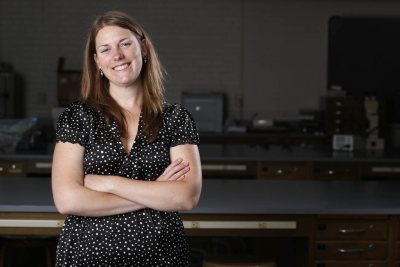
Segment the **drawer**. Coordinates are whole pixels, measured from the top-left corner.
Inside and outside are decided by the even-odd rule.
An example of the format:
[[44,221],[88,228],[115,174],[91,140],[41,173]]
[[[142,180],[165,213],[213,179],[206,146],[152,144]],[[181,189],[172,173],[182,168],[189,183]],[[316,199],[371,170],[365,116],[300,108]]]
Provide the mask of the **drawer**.
[[359,176],[358,165],[345,163],[314,163],[313,168],[313,175],[314,179],[359,179]]
[[[360,123],[360,119],[349,120],[349,117],[346,119],[334,117],[330,118],[326,118],[325,124],[327,129],[338,127],[339,128],[345,129],[362,130],[357,128],[361,128],[365,129],[366,127],[365,128],[366,125]],[[354,122],[354,120],[356,120],[359,122]]]
[[[333,110],[327,110],[325,113],[325,120],[332,121],[337,120],[341,120],[341,123],[345,124],[351,122],[355,123],[359,123],[359,121],[353,121],[356,120],[361,120],[366,117],[365,116],[364,114],[360,114],[354,111],[355,110],[335,109],[331,109]],[[361,116],[364,115],[364,117]]]
[[309,166],[305,163],[260,163],[258,170],[258,178],[261,179],[309,179]]
[[333,122],[326,122],[326,124],[325,131],[326,129],[327,133],[334,134],[364,134],[365,132],[366,127],[354,124],[350,125],[346,124],[340,124]]
[[357,261],[319,261],[314,264],[314,267],[386,267],[388,266],[387,262],[383,261],[365,261],[361,262]]
[[314,254],[316,259],[320,259],[345,260],[385,260],[387,257],[387,242],[370,242],[366,241],[352,242],[344,242],[329,241],[325,242],[316,242],[314,246]]
[[316,239],[319,240],[386,240],[388,236],[388,225],[386,221],[345,221],[326,221],[322,220],[317,222],[316,229]]
[[[394,225],[396,236],[395,239],[397,243],[398,241],[399,246],[400,244],[400,216],[396,216],[396,219]],[[399,249],[399,253],[400,255],[400,251]]]
[[360,165],[360,173],[361,177],[400,177],[400,164],[398,163],[371,163],[367,162]]
[[395,247],[396,251],[395,256],[396,254],[395,258],[399,261],[400,261],[400,242],[398,241],[397,240]]
[[256,179],[257,174],[257,166],[256,162],[238,162],[234,161],[230,162],[225,161],[221,162],[217,161],[208,161],[206,162],[202,162],[202,172],[204,177],[222,177],[227,176],[231,178],[245,178],[247,177]]
[[13,162],[4,161],[0,162],[0,176],[21,176],[25,175],[25,164],[22,162]]
[[47,161],[43,160],[45,161],[31,161],[27,162],[26,171],[26,172],[28,176],[32,174],[34,175],[38,175],[49,176],[51,175],[52,166],[52,162],[51,161]]
[[325,101],[326,109],[334,109],[341,108],[348,109],[352,109],[354,110],[355,108],[359,109],[363,109],[364,107],[363,101],[362,101],[359,99],[352,98],[350,97],[346,98],[342,97],[343,98],[328,97],[330,98],[325,98]]
[[400,243],[398,242],[397,241],[395,248],[396,246],[396,258],[399,262],[400,260]]

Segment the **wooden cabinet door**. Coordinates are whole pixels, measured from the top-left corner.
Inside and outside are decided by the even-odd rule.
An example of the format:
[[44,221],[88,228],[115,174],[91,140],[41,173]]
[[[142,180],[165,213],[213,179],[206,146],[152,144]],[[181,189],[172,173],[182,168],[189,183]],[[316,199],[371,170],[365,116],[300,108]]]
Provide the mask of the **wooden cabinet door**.
[[358,165],[353,163],[341,162],[313,162],[313,172],[312,174],[314,179],[323,180],[358,180],[359,176]]
[[322,267],[334,267],[339,266],[348,267],[365,267],[390,266],[391,259],[389,250],[391,243],[389,242],[390,222],[387,216],[319,216],[314,227],[315,238],[312,249],[314,257],[314,261],[313,266]]
[[388,237],[388,223],[384,220],[355,221],[337,220],[331,221],[327,220],[327,221],[320,220],[317,224],[316,228],[316,238],[319,240],[386,240]]
[[322,262],[317,262],[312,266],[317,267],[388,267],[388,265],[386,261],[366,261],[362,262],[354,261],[320,261]]
[[259,164],[258,171],[258,178],[261,179],[309,179],[309,167],[307,163],[295,162],[263,162]]
[[25,176],[26,172],[25,163],[22,161],[15,161],[4,160],[0,161],[0,176]]
[[349,242],[325,241],[327,242],[320,241],[316,241],[314,248],[315,258],[318,259],[345,260],[353,259],[354,260],[386,260],[387,256],[387,242],[369,241],[357,241]]

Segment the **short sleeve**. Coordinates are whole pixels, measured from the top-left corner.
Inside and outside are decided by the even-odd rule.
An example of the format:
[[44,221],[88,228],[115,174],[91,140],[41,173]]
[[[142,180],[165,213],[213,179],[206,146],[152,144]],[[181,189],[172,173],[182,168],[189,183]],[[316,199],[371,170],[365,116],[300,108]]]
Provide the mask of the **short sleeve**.
[[89,125],[89,120],[88,113],[86,109],[82,103],[78,102],[74,102],[67,108],[64,111],[59,117],[56,126],[56,141],[75,143],[85,146],[90,132]]
[[175,104],[172,111],[171,116],[172,126],[171,131],[172,129],[171,136],[171,146],[175,146],[183,144],[194,144],[199,145],[199,136],[196,128],[196,124],[191,114],[183,107],[181,105]]

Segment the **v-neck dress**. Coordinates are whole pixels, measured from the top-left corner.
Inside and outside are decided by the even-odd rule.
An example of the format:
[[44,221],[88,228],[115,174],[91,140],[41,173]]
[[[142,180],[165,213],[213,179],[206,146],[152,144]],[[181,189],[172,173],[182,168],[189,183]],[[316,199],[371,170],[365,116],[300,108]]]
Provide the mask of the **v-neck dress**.
[[[189,257],[189,250],[182,222],[178,212],[170,212],[160,211],[149,208],[145,208],[137,211],[116,215],[100,217],[92,217],[69,215],[65,222],[58,242],[56,267],[125,266],[190,266]],[[121,176],[127,179],[134,179],[152,181],[158,177],[170,163],[170,148],[182,144],[199,144],[199,138],[194,120],[188,111],[180,105],[165,103],[163,107],[162,122],[157,139],[150,144],[143,132],[144,121],[141,115],[139,120],[138,131],[133,145],[129,153],[125,152],[115,120],[108,125],[101,114],[81,102],[74,102],[61,114],[57,122],[56,141],[76,143],[84,147],[84,160],[83,165],[85,174],[114,175]]]

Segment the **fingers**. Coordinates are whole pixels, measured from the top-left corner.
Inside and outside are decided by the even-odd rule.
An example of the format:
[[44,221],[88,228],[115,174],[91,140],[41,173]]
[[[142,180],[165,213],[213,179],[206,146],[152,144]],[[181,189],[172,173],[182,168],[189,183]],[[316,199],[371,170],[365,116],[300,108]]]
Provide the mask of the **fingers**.
[[179,167],[183,166],[184,167],[180,169],[176,172],[171,175],[167,180],[181,180],[185,178],[185,174],[190,171],[189,163],[181,163]]
[[180,167],[178,166],[182,163],[183,159],[181,158],[179,158],[177,159],[170,164],[164,171],[162,175],[166,175],[167,176],[172,172],[178,168]]
[[163,173],[157,180],[161,181],[174,180],[181,180],[185,178],[185,174],[190,171],[190,169],[189,162],[185,162],[182,158],[179,158],[171,163],[165,170]]
[[177,179],[176,180],[176,181],[180,181],[185,179],[185,177],[187,176],[183,175]]
[[183,169],[187,167],[189,164],[188,162],[184,162],[182,159],[178,159],[169,165],[164,172],[163,175],[169,178],[170,177],[171,177],[175,174],[179,172]]

